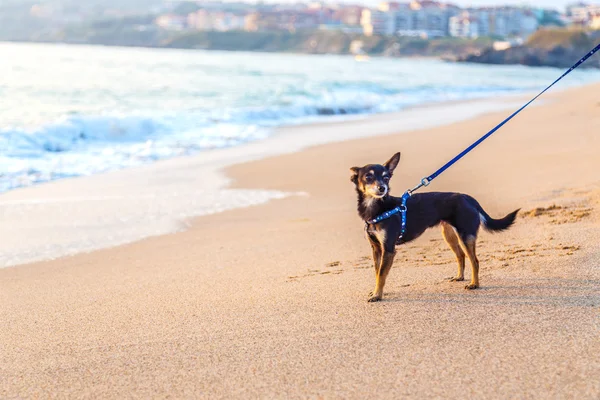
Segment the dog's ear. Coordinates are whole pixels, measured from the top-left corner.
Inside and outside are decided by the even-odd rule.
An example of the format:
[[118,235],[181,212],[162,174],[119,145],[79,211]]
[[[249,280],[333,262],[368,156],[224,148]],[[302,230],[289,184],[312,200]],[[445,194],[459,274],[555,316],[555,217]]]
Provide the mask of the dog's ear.
[[400,151],[399,153],[394,154],[385,164],[383,164],[388,170],[392,175],[397,166],[399,162],[401,155]]
[[350,179],[353,183],[357,184],[358,180],[358,175],[360,168],[358,167],[353,167],[349,169],[351,173]]

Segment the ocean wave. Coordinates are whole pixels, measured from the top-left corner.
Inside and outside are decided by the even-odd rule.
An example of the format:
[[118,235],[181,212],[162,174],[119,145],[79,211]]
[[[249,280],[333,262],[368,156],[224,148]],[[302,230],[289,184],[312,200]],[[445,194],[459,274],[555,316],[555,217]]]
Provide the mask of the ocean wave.
[[517,89],[509,87],[432,87],[425,85],[402,90],[371,83],[343,84],[339,82],[331,82],[324,87],[288,97],[284,96],[263,107],[226,108],[209,111],[205,110],[181,111],[173,113],[157,112],[133,115],[68,115],[55,122],[32,129],[16,128],[0,128],[0,191],[68,177],[86,175],[148,163],[161,159],[190,154],[203,150],[233,146],[268,137],[271,128],[288,124],[295,124],[325,118],[396,111],[406,107],[436,101],[468,99],[512,92]]
[[3,156],[24,157],[34,157],[46,152],[53,153],[60,153],[73,150],[88,142],[108,143],[121,142],[136,142],[146,140],[156,133],[169,129],[158,121],[150,118],[130,117],[75,117],[71,116],[45,126],[30,130],[20,129],[0,129],[0,151]]

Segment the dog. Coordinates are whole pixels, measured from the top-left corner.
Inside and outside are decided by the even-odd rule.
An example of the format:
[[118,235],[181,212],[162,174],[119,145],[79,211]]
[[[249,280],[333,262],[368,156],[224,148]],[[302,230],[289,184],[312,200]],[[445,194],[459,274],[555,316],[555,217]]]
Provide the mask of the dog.
[[465,288],[471,290],[479,287],[479,262],[476,255],[476,241],[480,226],[491,232],[504,231],[511,227],[515,221],[519,208],[501,219],[492,219],[474,198],[464,194],[448,192],[431,192],[411,195],[406,201],[405,229],[402,234],[402,216],[398,213],[377,223],[368,223],[375,218],[402,205],[402,198],[391,196],[389,183],[400,160],[401,154],[396,152],[384,165],[374,164],[350,168],[351,180],[355,185],[358,198],[358,214],[366,223],[366,234],[371,246],[376,276],[375,290],[369,294],[368,302],[374,302],[382,299],[384,286],[395,256],[395,246],[415,240],[429,228],[441,225],[443,237],[454,253],[458,262],[458,274],[451,281],[464,281],[465,255],[469,258],[472,269],[471,281]]

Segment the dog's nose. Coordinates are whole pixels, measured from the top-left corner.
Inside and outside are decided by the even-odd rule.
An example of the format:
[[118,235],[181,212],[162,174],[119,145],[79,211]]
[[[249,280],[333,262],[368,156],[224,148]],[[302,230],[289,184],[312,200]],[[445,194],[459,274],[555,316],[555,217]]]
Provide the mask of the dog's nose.
[[378,188],[380,192],[384,192],[386,188],[384,187],[386,186],[379,186]]

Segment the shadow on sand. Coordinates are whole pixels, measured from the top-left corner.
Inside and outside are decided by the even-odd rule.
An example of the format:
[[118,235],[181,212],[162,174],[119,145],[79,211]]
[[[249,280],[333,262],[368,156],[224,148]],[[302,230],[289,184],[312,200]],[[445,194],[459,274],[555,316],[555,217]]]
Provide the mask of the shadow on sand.
[[587,308],[600,307],[600,280],[551,278],[527,278],[520,281],[519,285],[499,285],[485,286],[473,291],[468,291],[452,293],[395,292],[387,293],[383,302],[416,303],[480,304],[499,305],[528,305],[558,307],[568,307]]

